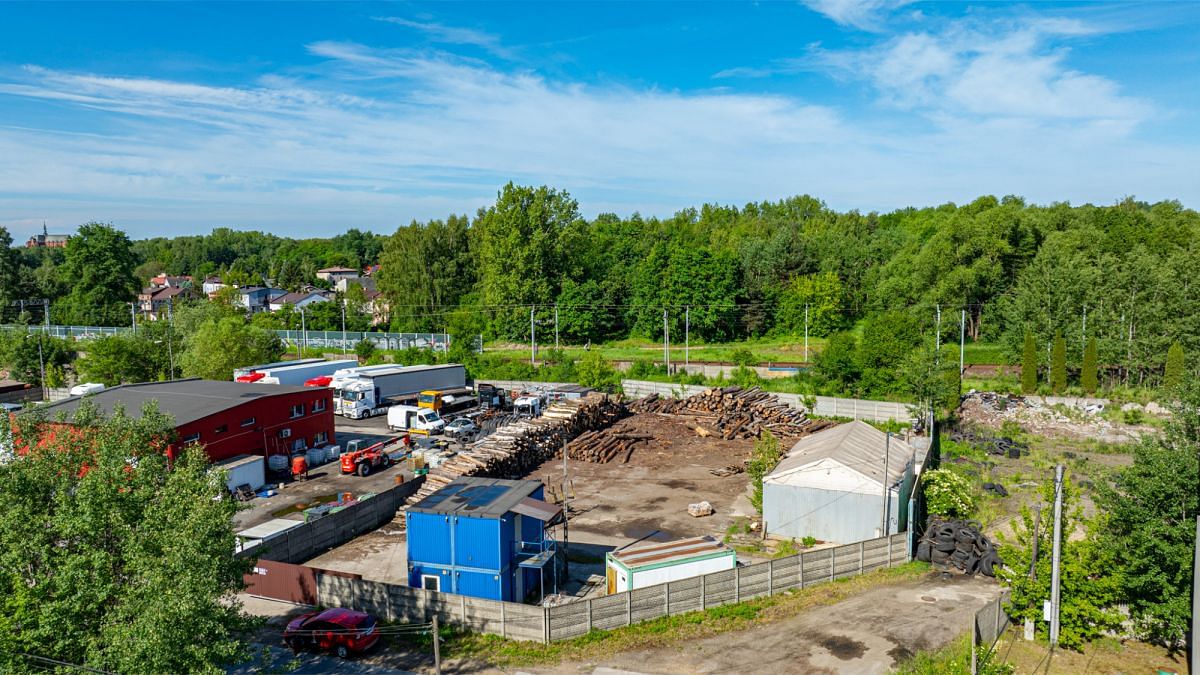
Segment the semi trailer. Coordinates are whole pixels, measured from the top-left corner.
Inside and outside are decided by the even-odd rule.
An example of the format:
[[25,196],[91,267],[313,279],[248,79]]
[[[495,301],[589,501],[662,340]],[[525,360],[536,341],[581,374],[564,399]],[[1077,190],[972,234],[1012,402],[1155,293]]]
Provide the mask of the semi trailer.
[[237,382],[296,386],[300,386],[312,378],[328,375],[332,375],[336,371],[350,367],[356,364],[355,359],[324,361],[323,360],[310,363],[292,363],[282,366],[258,369],[237,378]]
[[247,375],[252,372],[267,369],[301,364],[323,362],[325,359],[317,358],[309,358],[305,359],[300,359],[276,362],[247,366],[234,369],[233,374],[233,380],[238,381],[243,376]]
[[444,364],[446,365],[394,366],[368,371],[361,370],[349,376],[335,393],[335,412],[351,419],[361,419],[383,413],[393,405],[408,403],[416,404],[420,392],[428,390],[448,390],[466,387],[465,367],[460,364]]

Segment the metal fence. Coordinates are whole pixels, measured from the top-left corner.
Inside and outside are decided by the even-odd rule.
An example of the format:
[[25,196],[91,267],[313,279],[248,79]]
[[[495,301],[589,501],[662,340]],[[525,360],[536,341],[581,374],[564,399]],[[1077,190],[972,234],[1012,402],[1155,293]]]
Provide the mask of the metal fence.
[[289,563],[297,563],[310,559],[323,552],[343,544],[360,535],[373,530],[392,520],[404,501],[417,490],[424,481],[424,477],[417,477],[338,511],[307,522],[271,538],[262,543],[246,547],[239,553],[239,557],[252,557]]
[[[405,349],[409,348],[430,349],[441,351],[449,348],[451,337],[446,333],[414,333],[300,330],[275,330],[278,337],[286,343],[294,346],[300,344],[308,347],[352,350],[356,343],[364,339],[371,341],[380,349]],[[54,337],[84,340],[130,332],[131,326],[115,327],[39,325],[2,325],[0,329],[40,331]]]
[[706,609],[812,586],[901,564],[909,560],[905,533],[800,554],[626,592],[548,607],[487,600],[384,583],[323,574],[318,576],[318,600],[320,605],[351,607],[391,620],[423,623],[436,614],[441,621],[458,623],[468,629],[514,639],[550,642],[574,638],[595,630],[609,630],[661,617]]
[[1006,592],[995,599],[976,612],[973,623],[973,628],[975,636],[975,644],[991,646],[1001,637],[1010,624],[1010,619],[1002,607],[1009,599]]

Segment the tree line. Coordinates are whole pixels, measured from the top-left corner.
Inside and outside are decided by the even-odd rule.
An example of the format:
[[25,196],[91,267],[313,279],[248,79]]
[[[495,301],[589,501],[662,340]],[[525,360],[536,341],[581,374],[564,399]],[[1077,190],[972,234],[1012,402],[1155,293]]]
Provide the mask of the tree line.
[[[661,339],[665,327],[677,342],[686,333],[695,342],[802,336],[862,340],[863,327],[905,314],[904,333],[915,330],[924,342],[957,343],[961,329],[968,339],[1002,343],[1010,363],[1021,363],[1027,333],[1034,339],[1037,368],[1049,376],[1055,336],[1063,335],[1068,377],[1081,378],[1088,342],[1095,339],[1097,370],[1104,383],[1157,384],[1162,378],[1169,348],[1177,342],[1190,372],[1200,351],[1200,297],[1190,285],[1200,270],[1200,215],[1172,200],[1151,204],[1128,199],[1111,206],[1030,205],[1018,197],[981,197],[967,204],[902,209],[885,214],[835,211],[810,195],[737,206],[706,205],[663,218],[606,214],[584,219],[576,201],[564,190],[506,184],[494,203],[473,214],[408,224],[385,237],[353,229],[333,238],[296,240],[269,234],[218,229],[207,235],[131,241],[112,226],[86,224],[64,249],[15,249],[1,228],[0,301],[49,297],[55,323],[123,325],[139,285],[153,273],[218,275],[234,283],[316,284],[315,270],[322,266],[382,264],[377,284],[389,302],[393,331],[448,331],[458,339],[529,341],[531,326],[544,336],[557,324],[560,339],[572,345],[635,338]],[[318,320],[320,329],[340,329],[333,316]],[[870,363],[860,359],[858,377],[870,377]]]

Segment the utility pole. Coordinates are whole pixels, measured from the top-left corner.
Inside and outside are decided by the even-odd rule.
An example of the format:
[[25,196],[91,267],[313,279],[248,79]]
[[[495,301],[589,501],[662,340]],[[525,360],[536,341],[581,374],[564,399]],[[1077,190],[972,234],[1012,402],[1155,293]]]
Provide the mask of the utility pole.
[[668,373],[670,372],[669,349],[669,337],[668,314],[668,310],[664,307],[663,314],[664,338],[664,365]]
[[46,381],[44,359],[42,341],[43,343],[42,336],[39,332],[38,338],[39,362],[40,375],[42,391],[42,401],[48,401],[48,386]]
[[439,623],[437,614],[435,613],[432,619],[432,627],[433,649],[435,665],[435,675],[441,675],[440,652],[440,644]]
[[555,349],[558,350],[560,349],[559,340],[559,332],[558,311],[558,307],[556,304],[554,313],[555,329]]
[[564,579],[569,579],[569,521],[568,523],[569,509],[568,470],[567,443],[564,441],[562,449],[563,457],[563,479],[562,488],[563,502],[564,532],[563,564],[564,572]]
[[809,363],[809,304],[806,302],[805,309],[805,326],[804,349],[804,359],[805,363]]
[[961,310],[960,327],[960,377],[965,370],[964,366],[965,362],[965,331],[966,309]]
[[885,460],[883,470],[883,476],[881,481],[883,485],[882,519],[880,532],[880,536],[884,537],[888,536],[888,521],[890,501],[890,491],[888,481],[888,473],[890,453],[890,445],[891,431],[886,433],[885,446]]
[[936,317],[935,340],[935,354],[936,362],[940,364],[940,335],[941,313],[940,304],[936,304]]
[[50,325],[50,304],[48,299],[45,298],[42,300],[44,308],[44,323],[48,332]]
[[1200,673],[1200,649],[1197,648],[1196,641],[1198,626],[1198,617],[1200,617],[1200,516],[1198,516],[1194,559],[1192,605],[1192,616],[1190,654],[1190,674]]
[[1061,527],[1061,518],[1063,495],[1063,480],[1064,468],[1061,464],[1056,466],[1055,477],[1054,532],[1052,555],[1051,606],[1049,637],[1051,648],[1056,647],[1058,643],[1060,623],[1060,589]]
[[531,305],[530,312],[531,349],[531,366],[536,367],[536,347],[535,324],[535,307]]
[[131,329],[136,332],[136,302],[130,302],[131,312]]
[[685,366],[690,365],[690,357],[689,353],[690,345],[690,305],[685,308]]
[[342,347],[344,356],[347,352],[346,331],[346,301],[344,297],[343,300],[341,309],[342,331]]
[[[307,342],[306,319],[304,308],[300,307],[299,309],[301,314],[302,324],[302,334],[301,338],[303,343],[303,349],[305,352],[307,349]],[[301,358],[303,358],[303,351],[301,353]]]

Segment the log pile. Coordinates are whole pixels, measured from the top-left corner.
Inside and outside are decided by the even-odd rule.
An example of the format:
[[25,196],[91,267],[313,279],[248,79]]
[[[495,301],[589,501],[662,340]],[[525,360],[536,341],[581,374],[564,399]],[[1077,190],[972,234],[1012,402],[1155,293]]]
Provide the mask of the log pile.
[[666,399],[653,394],[632,403],[629,408],[636,413],[657,413],[689,416],[707,422],[709,427],[717,429],[721,437],[728,440],[760,437],[764,429],[777,436],[792,437],[804,435],[812,431],[812,423],[804,410],[790,407],[775,396],[756,387],[745,389],[737,385],[723,388],[713,388],[684,399]]
[[[406,500],[406,505],[415,504],[459,477],[470,476],[501,478],[518,478],[552,457],[569,441],[588,431],[607,427],[628,414],[625,404],[619,399],[614,399],[605,394],[594,393],[579,399],[561,401],[551,405],[540,418],[522,420],[500,428],[485,438],[472,444],[437,467],[429,471],[421,488]],[[397,514],[397,520],[403,522],[403,512]]]
[[628,462],[637,444],[655,439],[652,435],[634,433],[612,429],[604,429],[585,432],[567,444],[568,459],[596,463],[607,463],[619,457],[623,457],[622,463]]

